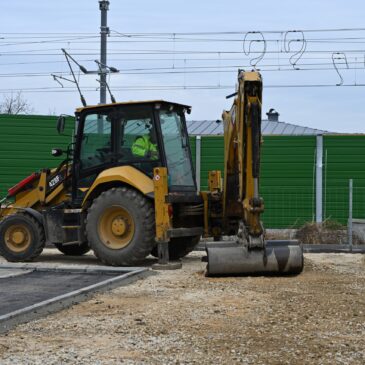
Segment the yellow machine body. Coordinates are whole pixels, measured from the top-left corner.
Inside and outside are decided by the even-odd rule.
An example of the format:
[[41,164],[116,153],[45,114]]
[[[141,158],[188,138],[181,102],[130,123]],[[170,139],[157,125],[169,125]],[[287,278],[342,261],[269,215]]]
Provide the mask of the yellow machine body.
[[207,275],[230,275],[260,273],[283,273],[296,274],[301,272],[303,268],[303,254],[301,246],[291,242],[266,242],[260,217],[264,210],[264,204],[259,192],[261,135],[262,78],[258,72],[248,72],[240,71],[238,77],[238,84],[231,110],[223,112],[224,134],[224,160],[223,187],[217,182],[218,172],[210,172],[209,181],[210,192],[205,196],[209,203],[209,210],[205,212],[209,217],[209,232],[215,237],[219,236],[219,227],[226,234],[237,234],[237,242],[214,245],[207,245]]
[[[259,193],[261,126],[262,81],[259,72],[238,72],[238,87],[231,110],[223,112],[224,136],[224,171],[209,171],[208,191],[198,192],[193,167],[184,113],[191,111],[189,106],[161,101],[118,103],[86,107],[75,110],[78,127],[75,146],[70,155],[57,169],[46,169],[32,175],[11,189],[12,193],[4,200],[0,210],[0,254],[10,261],[32,260],[40,254],[46,241],[53,242],[62,253],[82,255],[90,249],[105,263],[111,265],[135,265],[151,253],[160,259],[161,266],[168,266],[169,259],[179,259],[193,250],[202,235],[218,240],[224,235],[237,235],[237,242],[232,246],[207,247],[208,265],[208,274],[240,274],[256,272],[272,272],[299,273],[303,267],[303,257],[301,249],[294,245],[283,245],[272,248],[267,246],[260,217],[265,207]],[[147,151],[142,157],[133,156],[131,137],[138,140],[139,134],[127,136],[133,129],[140,130],[142,123],[149,132],[155,131],[155,149],[160,159],[155,161]],[[97,161],[98,165],[82,165],[83,142],[90,140],[99,143],[108,141],[103,137],[110,135],[109,143],[101,144],[96,147],[91,143],[88,151],[91,164]],[[91,118],[92,133],[85,127],[87,118]],[[128,123],[134,123],[132,129]],[[143,167],[148,162],[148,169]],[[109,127],[104,129],[103,123]]]
[[[32,187],[15,195],[14,202],[2,207],[0,214],[0,218],[14,213],[25,208],[32,208],[38,211],[43,207],[55,205],[68,200],[68,193],[63,182],[57,186],[50,194],[46,195],[46,183],[48,175],[53,171],[44,171],[40,173],[39,178],[32,183]],[[92,194],[94,193],[104,185],[111,184],[115,186],[119,184],[125,184],[132,187],[145,195],[150,194],[154,192],[154,186],[153,179],[147,176],[132,166],[122,166],[108,169],[99,174],[90,188],[79,188],[86,193],[82,206],[84,206]]]
[[135,168],[131,166],[120,166],[105,170],[99,174],[90,188],[88,188],[87,192],[83,201],[83,205],[87,202],[91,195],[98,189],[102,188],[102,186],[111,184],[115,185],[119,183],[121,184],[125,184],[134,188],[140,192],[145,195],[150,194],[154,192],[154,184],[152,179],[140,171]]
[[46,184],[47,176],[53,172],[44,170],[40,173],[38,178],[33,181],[30,187],[28,187],[25,191],[21,191],[15,195],[14,200],[11,204],[6,204],[1,206],[0,213],[0,219],[8,215],[14,214],[21,210],[27,208],[31,208],[35,210],[40,210],[42,206],[56,205],[67,200],[66,190],[63,183],[57,186],[50,194],[46,195]]
[[264,211],[263,201],[259,196],[259,175],[261,132],[262,76],[257,72],[240,72],[238,79],[239,81],[237,95],[234,100],[231,110],[223,113],[225,151],[224,152],[224,164],[225,168],[224,172],[223,195],[223,215],[226,222],[232,217],[241,217],[248,231],[249,237],[258,237],[262,235],[263,231],[260,219],[260,214]]

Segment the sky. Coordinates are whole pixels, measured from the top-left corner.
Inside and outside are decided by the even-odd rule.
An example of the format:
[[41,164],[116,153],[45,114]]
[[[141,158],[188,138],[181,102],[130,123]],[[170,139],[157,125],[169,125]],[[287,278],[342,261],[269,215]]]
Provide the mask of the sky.
[[[221,118],[222,110],[229,109],[232,101],[225,96],[234,93],[238,68],[248,70],[255,68],[261,72],[264,84],[263,113],[274,107],[279,113],[281,121],[339,133],[365,133],[365,121],[362,101],[365,90],[365,82],[365,3],[359,0],[258,1],[252,2],[240,0],[210,1],[174,0],[134,1],[110,0],[108,23],[111,32],[108,41],[108,65],[121,70],[107,78],[117,101],[163,99],[192,105],[191,120],[216,120]],[[71,79],[61,48],[65,48],[77,61],[89,70],[97,70],[94,60],[99,58],[100,14],[98,0],[58,1],[14,0],[3,4],[0,21],[0,101],[3,94],[20,91],[33,107],[36,114],[71,114],[81,104],[75,85],[65,80],[59,79],[63,87],[53,79],[52,74]],[[97,104],[99,96],[97,75],[83,75],[75,68],[82,92],[89,104]]]

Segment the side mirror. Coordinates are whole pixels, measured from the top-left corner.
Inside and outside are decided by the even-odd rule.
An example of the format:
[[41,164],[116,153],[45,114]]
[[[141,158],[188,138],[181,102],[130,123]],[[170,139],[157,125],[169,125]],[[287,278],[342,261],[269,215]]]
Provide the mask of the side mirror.
[[59,157],[64,153],[62,149],[58,148],[53,148],[51,152],[52,156],[57,157]]
[[62,115],[58,117],[57,122],[57,128],[56,126],[58,134],[62,134],[64,130],[66,121],[66,119],[64,115]]

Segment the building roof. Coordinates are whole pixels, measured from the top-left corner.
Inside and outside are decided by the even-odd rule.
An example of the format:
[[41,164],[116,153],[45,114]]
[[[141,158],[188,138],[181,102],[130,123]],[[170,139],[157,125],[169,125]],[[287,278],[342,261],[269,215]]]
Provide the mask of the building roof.
[[[333,133],[327,131],[305,127],[285,122],[277,121],[262,120],[262,135],[315,135],[326,134]],[[187,121],[187,126],[189,135],[223,135],[223,125],[222,121],[210,121],[207,120],[203,121]]]

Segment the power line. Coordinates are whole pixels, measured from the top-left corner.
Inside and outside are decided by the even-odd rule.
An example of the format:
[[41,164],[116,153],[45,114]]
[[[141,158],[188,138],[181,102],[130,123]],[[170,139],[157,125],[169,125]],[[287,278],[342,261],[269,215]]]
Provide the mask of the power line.
[[[174,35],[172,34],[181,35],[187,35],[185,34],[194,35],[211,34],[215,35],[218,34],[242,34],[252,32],[252,30],[222,31],[190,32],[147,32],[149,33],[141,32],[136,32],[130,33],[124,32],[120,32],[114,29],[111,29],[111,32],[126,36],[137,35]],[[17,35],[21,36],[42,35],[82,35],[94,35],[99,33],[93,32],[1,32],[2,35]],[[365,28],[358,27],[348,28],[318,28],[300,29],[300,31],[307,32],[336,32],[359,31],[365,31]],[[262,33],[284,33],[288,31],[288,29],[276,30],[261,30]]]
[[[194,66],[185,64],[184,66],[152,67],[126,68],[121,68],[122,74],[153,74],[176,73],[194,73],[213,72],[217,73],[222,72],[231,72],[230,68],[235,70],[239,68],[248,69],[252,67],[250,64],[246,64],[220,65],[209,65],[203,64]],[[267,64],[263,63],[259,65],[259,69],[264,72],[276,72],[299,71],[331,71],[335,70],[333,62],[302,62],[297,64],[295,68],[289,66],[288,63],[271,63]],[[0,73],[0,77],[11,77],[44,76],[48,76],[51,74],[70,74],[69,71],[61,70],[56,71],[41,72]],[[365,65],[364,61],[357,61],[355,58],[355,61],[349,61],[348,59],[345,65],[344,63],[342,68],[340,64],[336,65],[338,69],[357,70],[365,69]]]
[[[168,35],[172,36],[174,35],[178,36],[183,35],[220,35],[225,34],[223,35],[241,34],[252,33],[252,30],[231,31],[209,32],[158,32],[152,33],[154,32],[144,33],[125,33],[116,31],[112,29],[111,31],[115,33],[126,37],[137,36],[149,36],[164,35]],[[316,32],[320,33],[325,32],[332,32],[365,31],[365,28],[329,28],[327,29],[310,29],[290,30],[286,29],[282,30],[262,30],[255,32],[257,33],[259,32],[265,34],[271,33],[274,34],[278,34],[287,33],[288,31],[295,32],[300,31],[306,33],[312,33]]]
[[[352,45],[365,43],[365,35],[358,32],[365,32],[365,28],[342,28],[338,29],[310,29],[297,31],[227,32],[193,32],[171,33],[122,33],[114,31],[108,43],[114,44],[114,49],[108,54],[121,62],[173,62],[172,67],[140,67],[126,68],[122,71],[124,75],[191,75],[231,73],[233,69],[242,68],[248,69],[257,68],[262,72],[331,71],[355,70],[355,81],[357,71],[365,67],[365,47]],[[0,53],[2,59],[11,59],[22,56],[22,62],[2,63],[0,66],[47,64],[64,64],[64,61],[52,60],[54,56],[63,56],[58,48],[51,48],[50,45],[68,44],[67,50],[81,62],[93,62],[100,50],[86,46],[101,35],[93,33],[46,33],[1,33],[0,45],[5,51]],[[0,77],[24,78],[49,77],[51,72],[17,72],[1,73]],[[310,85],[268,85],[265,87],[335,87],[331,85]],[[162,46],[133,46],[133,43],[149,43]],[[185,49],[175,49],[175,43],[186,43]],[[232,49],[232,43],[241,43],[240,50]],[[212,86],[185,86],[181,89],[201,87],[208,89]],[[53,71],[54,74],[69,75],[68,71]],[[251,49],[252,44],[258,44],[264,50]],[[39,44],[38,48],[26,49],[31,44]],[[236,65],[221,65],[230,61],[235,61]],[[118,45],[126,45],[125,49],[117,49]],[[167,49],[166,43],[174,45],[171,49]],[[306,48],[308,44],[313,44],[312,50]],[[188,62],[201,63],[187,66]],[[218,65],[209,65],[208,62],[220,63]],[[266,42],[272,47],[266,50]],[[177,62],[184,62],[184,67],[180,66]],[[315,62],[323,59],[328,62]],[[17,47],[14,51],[9,47]],[[209,47],[213,42],[216,46]],[[364,62],[357,61],[364,58]],[[59,90],[49,92],[63,92]],[[36,61],[39,56],[42,60]],[[311,33],[310,37],[305,33]],[[251,37],[246,39],[247,34]],[[303,51],[297,50],[302,47]]]
[[[212,62],[217,62],[219,58],[208,58],[204,57],[196,58],[148,58],[145,57],[141,58],[114,58],[109,61],[116,62],[120,62],[143,61],[150,62],[152,61],[161,62],[159,61],[166,62],[178,61],[189,62],[205,61]],[[38,61],[18,62],[4,63],[0,63],[0,66],[27,65],[36,64],[53,64],[60,63],[64,64],[64,61],[48,60],[46,61]],[[310,60],[328,60],[328,57],[306,57],[302,56],[301,61]],[[222,58],[221,61],[242,61],[242,58]],[[94,62],[93,58],[88,59],[82,59],[78,62]],[[265,57],[265,60],[272,60],[276,61],[278,57]],[[349,55],[348,60],[354,60],[358,57],[350,57]],[[359,64],[364,64],[363,62],[359,62]]]
[[[179,38],[159,38],[157,39],[148,39],[144,40],[139,39],[137,40],[133,39],[121,40],[109,40],[109,43],[119,44],[142,43],[174,43],[172,42],[181,43],[223,43],[221,42],[230,43],[234,42],[238,43],[242,43],[244,39],[221,39],[213,38],[209,39]],[[8,43],[4,43],[0,42],[0,46],[11,46],[22,45],[37,44],[60,43],[65,42],[75,44],[89,44],[95,42],[89,40],[92,39],[99,38],[96,36],[89,36],[87,37],[83,37],[67,38],[47,40],[37,41],[29,41],[27,42],[23,41]],[[332,44],[363,44],[365,41],[365,37],[352,37],[350,38],[317,39],[304,39],[308,43],[319,43],[323,44],[327,43]],[[263,40],[257,39],[252,40],[256,42],[276,43],[283,41],[280,39],[267,39]],[[1,40],[9,39],[7,37]]]
[[[179,74],[197,74],[220,73],[231,73],[239,68],[248,69],[252,66],[246,65],[247,66],[241,65],[235,66],[210,67],[205,66],[195,67],[196,71],[191,68],[187,67],[186,69],[182,67],[176,68],[161,68],[160,70],[148,69],[131,69],[119,70],[123,73],[118,76],[129,75],[156,75]],[[301,68],[293,68],[291,67],[285,68],[281,66],[272,69],[264,68],[269,66],[260,66],[258,71],[265,72],[293,72],[316,71],[334,71],[335,67],[319,67],[303,68],[301,64]],[[71,74],[67,71],[53,71],[51,72],[18,73],[0,73],[0,78],[15,78],[22,77],[20,78],[35,77],[48,77],[52,74],[67,75]],[[340,70],[362,70],[356,67],[347,67]],[[80,77],[85,77],[89,75],[80,74]]]
[[[114,91],[148,91],[189,90],[233,90],[236,88],[232,85],[180,85],[156,86],[150,85],[152,86],[126,86],[113,88]],[[331,84],[271,84],[265,85],[265,88],[326,88],[359,87],[365,87],[365,84],[342,84],[344,85]],[[74,88],[70,87],[59,88],[45,87],[39,87],[41,88],[0,89],[0,93],[7,93],[20,91],[26,93],[40,93],[44,92],[51,93],[62,93],[77,92]],[[91,92],[96,90],[96,88],[90,87],[84,87],[83,92]]]
[[[0,46],[16,46],[20,45],[39,44],[58,43],[68,42],[79,43],[80,42],[78,42],[73,42],[77,40],[88,39],[93,39],[98,38],[95,36],[90,36],[86,37],[82,37],[64,38],[60,39],[44,40],[40,41],[24,42],[25,41],[20,42],[4,43],[0,42]],[[87,43],[85,42],[81,42],[80,43]]]
[[[175,55],[173,54],[182,55],[198,55],[219,54],[223,55],[236,54],[245,54],[241,51],[233,51],[211,50],[207,51],[183,50],[174,52],[170,50],[123,50],[121,51],[112,51],[107,54],[112,55]],[[337,50],[306,50],[305,53],[312,54],[331,54],[335,52],[347,53],[364,55],[365,49],[340,50],[336,49]],[[60,53],[31,53],[34,52],[39,52],[39,50],[30,50],[28,54],[23,51],[18,51],[23,53],[19,53],[11,52],[7,53],[5,52],[1,52],[0,55],[12,57],[17,56],[60,56]],[[92,56],[97,54],[97,50],[75,50],[75,53],[71,50],[74,56]],[[266,51],[265,54],[294,54],[298,52],[296,51],[288,52]],[[264,52],[256,51],[252,51],[251,54],[261,54]]]

